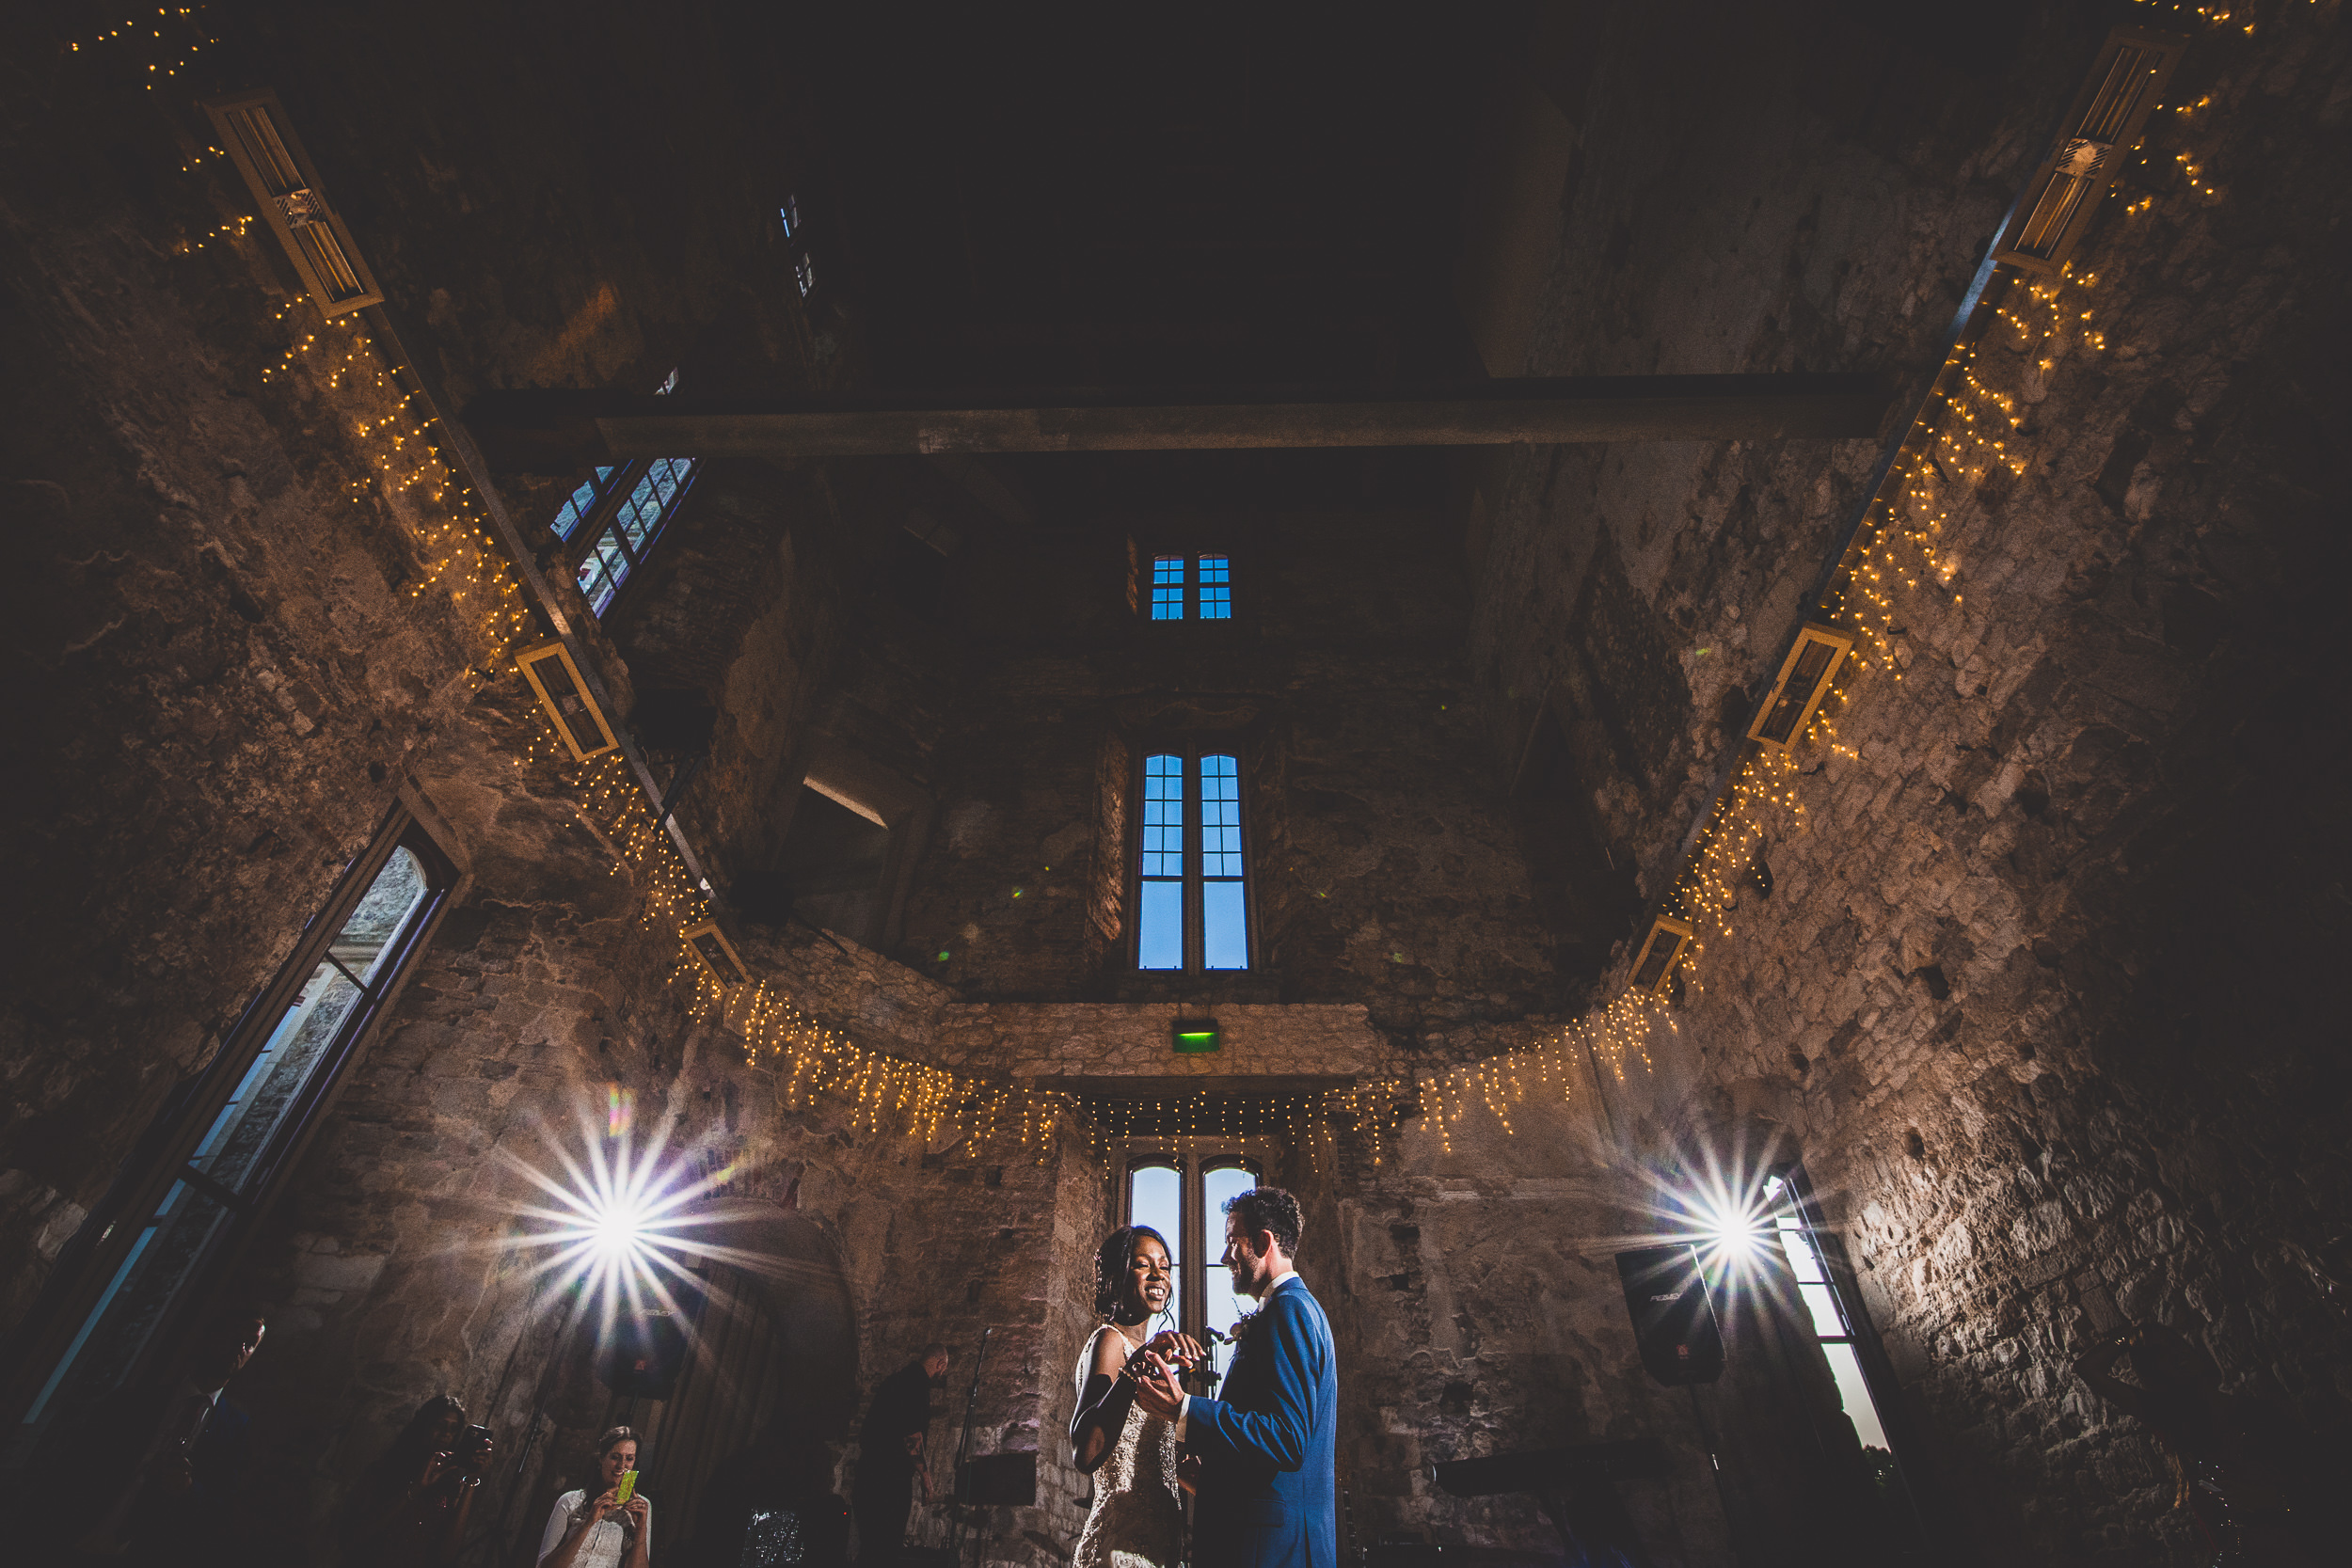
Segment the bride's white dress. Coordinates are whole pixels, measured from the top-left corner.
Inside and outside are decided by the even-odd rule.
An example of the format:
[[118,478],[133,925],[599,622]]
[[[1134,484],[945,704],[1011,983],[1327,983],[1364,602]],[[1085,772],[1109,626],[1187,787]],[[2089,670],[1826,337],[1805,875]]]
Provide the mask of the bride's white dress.
[[[1182,1553],[1183,1517],[1177,1478],[1178,1449],[1173,1424],[1131,1403],[1119,1440],[1093,1475],[1094,1501],[1073,1555],[1073,1568],[1175,1568]],[[1077,1362],[1075,1382],[1081,1399],[1102,1334],[1116,1332],[1107,1324],[1088,1340]]]

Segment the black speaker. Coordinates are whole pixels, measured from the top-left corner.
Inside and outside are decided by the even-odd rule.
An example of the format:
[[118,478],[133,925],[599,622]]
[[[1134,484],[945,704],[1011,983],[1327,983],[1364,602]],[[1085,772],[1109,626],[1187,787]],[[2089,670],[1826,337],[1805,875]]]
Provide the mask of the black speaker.
[[955,1499],[967,1504],[1001,1506],[1035,1506],[1037,1486],[1037,1454],[1033,1451],[1015,1451],[973,1457],[962,1465]]
[[1645,1367],[1661,1384],[1670,1386],[1716,1382],[1724,1370],[1725,1353],[1696,1249],[1688,1243],[1637,1249],[1616,1253],[1615,1259]]
[[672,1397],[688,1360],[693,1316],[700,1298],[683,1291],[675,1291],[677,1311],[656,1308],[624,1312],[615,1317],[604,1344],[600,1375],[607,1387],[619,1396],[664,1401]]

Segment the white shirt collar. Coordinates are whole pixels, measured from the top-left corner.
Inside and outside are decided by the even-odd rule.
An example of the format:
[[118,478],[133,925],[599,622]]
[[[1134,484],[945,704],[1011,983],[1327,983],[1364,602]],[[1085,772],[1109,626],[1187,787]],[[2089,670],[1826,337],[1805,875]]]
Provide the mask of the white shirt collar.
[[1299,1277],[1295,1269],[1287,1269],[1278,1273],[1260,1300],[1262,1304],[1287,1282]]

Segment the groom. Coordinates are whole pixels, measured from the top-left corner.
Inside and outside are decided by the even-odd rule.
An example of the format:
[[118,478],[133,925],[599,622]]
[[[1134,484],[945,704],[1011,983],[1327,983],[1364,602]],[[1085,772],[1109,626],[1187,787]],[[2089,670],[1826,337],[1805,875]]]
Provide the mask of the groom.
[[1154,1354],[1135,1398],[1146,1412],[1174,1421],[1179,1440],[1200,1464],[1192,1562],[1222,1568],[1337,1568],[1334,1467],[1337,1372],[1327,1316],[1292,1266],[1301,1229],[1300,1207],[1291,1193],[1260,1186],[1227,1202],[1225,1258],[1236,1291],[1263,1304],[1237,1328],[1235,1352],[1220,1400],[1189,1397],[1181,1390],[1175,1370]]

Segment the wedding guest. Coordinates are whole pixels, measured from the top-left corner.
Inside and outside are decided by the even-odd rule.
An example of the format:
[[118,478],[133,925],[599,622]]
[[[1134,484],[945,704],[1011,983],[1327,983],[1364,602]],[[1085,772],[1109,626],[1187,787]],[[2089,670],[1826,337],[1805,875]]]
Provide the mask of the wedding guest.
[[916,1359],[885,1379],[878,1386],[860,1436],[860,1454],[851,1497],[862,1565],[892,1562],[900,1553],[930,1418],[930,1388],[943,1380],[950,1359],[946,1345],[933,1342]]
[[464,1407],[454,1397],[445,1394],[424,1402],[389,1449],[358,1475],[342,1511],[343,1561],[357,1568],[425,1568],[453,1560],[469,1519],[470,1507],[494,1449],[487,1432],[475,1432],[469,1440]]
[[833,1489],[831,1462],[823,1441],[811,1434],[805,1420],[779,1416],[750,1447],[720,1462],[705,1483],[686,1568],[769,1568],[781,1563],[803,1563],[808,1568],[841,1568],[847,1560],[850,1522],[848,1509]]
[[538,1568],[648,1568],[650,1546],[650,1504],[644,1494],[637,1491],[624,1503],[618,1495],[623,1477],[638,1467],[639,1445],[633,1429],[622,1425],[606,1431],[597,1440],[596,1482],[603,1489],[592,1498],[584,1486],[559,1497],[544,1531],[536,1561]]
[[219,1314],[196,1334],[177,1377],[129,1397],[96,1420],[83,1440],[87,1462],[75,1467],[103,1481],[85,1512],[68,1501],[62,1512],[72,1516],[71,1556],[73,1560],[135,1564],[167,1561],[179,1564],[226,1563],[237,1558],[235,1504],[249,1467],[249,1416],[225,1395],[227,1385],[259,1350],[267,1329],[261,1311],[239,1308]]

